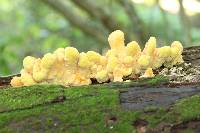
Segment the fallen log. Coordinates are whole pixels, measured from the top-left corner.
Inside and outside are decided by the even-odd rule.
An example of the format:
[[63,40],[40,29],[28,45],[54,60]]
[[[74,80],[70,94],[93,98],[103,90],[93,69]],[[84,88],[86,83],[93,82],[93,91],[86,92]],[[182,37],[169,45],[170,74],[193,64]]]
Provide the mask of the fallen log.
[[[44,85],[40,85],[25,87],[20,87],[16,89],[8,87],[10,89],[0,89],[0,132],[127,132],[144,131],[148,132],[161,133],[165,130],[173,132],[181,132],[188,129],[191,129],[198,132],[199,131],[200,101],[200,89],[198,83],[190,83],[172,84],[162,78],[157,77],[150,79],[145,79],[135,80],[131,82],[99,84],[86,86],[72,87],[66,88],[62,86]],[[200,65],[200,61],[195,63],[195,60],[199,60],[200,47],[194,47],[192,48],[186,48],[183,53],[183,57],[186,62],[191,62],[196,65]],[[0,85],[8,85],[13,75],[5,77],[0,77]],[[159,107],[152,110],[146,110],[147,107]],[[191,127],[190,123],[197,125]],[[163,107],[166,109],[158,109]]]

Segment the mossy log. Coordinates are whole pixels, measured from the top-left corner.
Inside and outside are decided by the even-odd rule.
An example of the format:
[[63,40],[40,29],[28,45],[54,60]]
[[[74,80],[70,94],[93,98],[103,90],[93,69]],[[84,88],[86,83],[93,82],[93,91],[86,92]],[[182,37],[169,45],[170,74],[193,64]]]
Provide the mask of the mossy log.
[[[57,85],[39,85],[27,87],[11,88],[13,87],[3,87],[0,91],[0,132],[21,132],[70,132],[74,133],[85,132],[102,132],[100,133],[109,132],[129,133],[132,132],[151,132],[155,133],[170,132],[200,132],[200,88],[198,83],[194,84],[170,84],[167,78],[158,76],[151,79],[142,79],[130,82],[118,83],[110,83],[76,87],[65,87]],[[192,60],[194,62],[194,52],[189,52],[185,50],[183,54],[186,61]],[[189,49],[197,50],[197,48],[191,48]],[[196,58],[198,61],[198,54]]]

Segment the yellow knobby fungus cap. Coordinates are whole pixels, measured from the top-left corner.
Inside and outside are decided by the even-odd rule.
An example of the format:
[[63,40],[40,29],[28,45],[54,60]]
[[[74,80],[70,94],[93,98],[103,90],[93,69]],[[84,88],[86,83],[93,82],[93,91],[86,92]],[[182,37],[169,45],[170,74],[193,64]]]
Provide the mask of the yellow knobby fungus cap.
[[77,74],[73,83],[73,85],[78,86],[83,85],[87,85],[91,84],[91,80],[87,78],[83,75],[79,74]]
[[96,77],[95,77],[99,83],[100,83],[104,82],[108,80],[108,75],[106,70],[102,70],[102,71],[97,72]]
[[180,64],[184,62],[181,54],[179,57],[178,55],[178,57],[174,59],[172,63],[174,64],[172,65]]
[[138,64],[142,67],[147,67],[150,63],[150,56],[146,55],[141,55],[138,60]]
[[132,71],[132,68],[123,68],[122,72],[123,74],[123,76],[127,76],[131,75]]
[[105,56],[101,56],[100,60],[100,64],[104,66],[107,64],[107,58]]
[[133,62],[133,57],[129,56],[125,56],[127,57],[124,57],[124,61],[122,61],[126,64],[130,64],[130,66]]
[[41,60],[41,66],[46,69],[50,69],[54,63],[56,59],[55,55],[50,53],[46,53],[48,54],[45,54],[43,58]]
[[87,56],[87,54],[82,52],[83,53],[80,53],[78,65],[79,66],[83,68],[89,68],[91,66],[91,62],[89,60]]
[[77,49],[72,47],[66,47],[65,50],[65,61],[66,59],[67,63],[72,64],[76,64],[79,58],[79,53]]
[[151,61],[151,65],[152,69],[156,69],[162,66],[165,61],[166,61],[168,57],[167,58],[163,58],[159,56],[156,56],[152,62]]
[[48,70],[46,69],[41,69],[40,71],[34,72],[33,73],[33,79],[38,82],[40,82],[46,79],[48,75]]
[[106,56],[107,58],[111,56],[117,56],[119,53],[114,49],[110,50],[109,49],[106,53]]
[[65,54],[65,49],[63,48],[59,48],[55,50],[54,53],[56,56],[57,57],[58,61],[60,61],[64,60]]
[[93,51],[89,51],[86,53],[89,60],[93,62],[98,63],[100,62],[101,55],[100,54]]
[[176,47],[171,47],[171,57],[174,58],[178,56],[179,55],[181,55],[180,51],[181,50]]
[[128,43],[126,47],[127,56],[128,55],[132,56],[136,55],[136,54],[141,52],[141,49],[139,45],[136,41],[131,41],[133,42]]
[[113,72],[113,74],[114,80],[112,81],[117,82],[122,82],[123,81],[122,77],[123,79],[123,68],[117,67],[116,67]]
[[33,74],[32,75],[34,80],[38,82],[40,82],[45,79],[46,79],[49,71],[49,69],[43,68],[41,66],[41,59],[37,59],[33,67]]
[[158,55],[158,56],[163,58],[168,57],[171,55],[171,50],[170,46],[165,46],[157,49]]
[[154,77],[155,75],[154,76],[152,68],[147,68],[143,76],[141,77]]
[[177,47],[179,50],[181,54],[183,50],[183,48],[182,44],[178,41],[174,41],[171,45],[172,48]]
[[21,77],[16,77],[16,76],[12,78],[11,83],[10,81],[11,86],[16,87],[23,86],[23,84],[21,80]]
[[150,37],[150,38],[147,42],[146,44],[143,52],[148,55],[152,55],[156,47],[156,38],[154,37]]
[[109,72],[113,72],[114,68],[117,66],[118,62],[117,58],[115,56],[111,56],[110,58],[109,56],[107,67],[107,71]]
[[30,86],[36,84],[36,83],[33,78],[32,75],[31,75],[27,72],[25,71],[27,70],[22,69],[21,72],[21,82],[22,82],[24,86]]
[[118,30],[117,30],[113,32],[109,35],[108,40],[109,44],[112,50],[113,49],[119,49],[124,47],[124,33],[122,31]]
[[32,71],[34,63],[35,63],[36,60],[37,59],[31,56],[28,56],[24,58],[23,63],[24,68],[28,71]]

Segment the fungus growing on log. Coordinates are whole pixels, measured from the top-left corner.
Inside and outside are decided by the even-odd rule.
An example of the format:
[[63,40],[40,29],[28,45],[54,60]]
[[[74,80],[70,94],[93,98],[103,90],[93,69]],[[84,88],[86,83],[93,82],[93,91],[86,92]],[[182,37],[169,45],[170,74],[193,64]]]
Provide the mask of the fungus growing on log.
[[156,69],[162,66],[169,67],[179,64],[183,62],[182,55],[183,47],[181,43],[175,40],[171,45],[172,46],[167,46],[156,48],[156,38],[152,37],[148,40],[143,51],[142,52],[139,44],[135,41],[130,42],[125,47],[124,38],[124,34],[121,30],[116,30],[109,35],[108,40],[111,49],[107,51],[105,55],[101,55],[93,51],[89,51],[86,53],[82,52],[80,53],[76,48],[70,47],[63,48],[59,48],[52,53],[47,53],[41,58],[37,58],[29,56],[25,57],[23,61],[23,68],[21,71],[21,76],[15,77],[11,80],[10,84],[15,87],[22,86],[28,86],[36,84],[58,84],[66,86],[73,86],[88,85],[92,83],[91,79],[96,79],[98,83],[102,83],[109,80],[113,82],[122,82],[124,77],[129,77],[131,78],[140,73],[141,77],[153,77],[154,75],[152,69]]

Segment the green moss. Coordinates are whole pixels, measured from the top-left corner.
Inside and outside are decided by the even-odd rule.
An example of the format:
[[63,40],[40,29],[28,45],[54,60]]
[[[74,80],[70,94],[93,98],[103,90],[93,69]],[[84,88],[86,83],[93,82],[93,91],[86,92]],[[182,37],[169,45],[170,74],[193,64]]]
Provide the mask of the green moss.
[[[1,90],[0,96],[3,101],[1,101],[1,105],[5,105],[6,109],[1,111],[0,116],[0,131],[18,131],[31,132],[31,130],[41,131],[50,130],[48,131],[54,130],[60,132],[64,131],[75,132],[80,132],[80,130],[86,131],[95,130],[108,132],[113,131],[119,131],[122,127],[128,131],[134,130],[134,127],[130,124],[137,114],[137,112],[128,112],[124,115],[125,112],[119,107],[118,90],[113,89],[109,89],[106,87],[88,86],[78,87],[66,88],[59,86],[30,86],[32,87],[13,88],[5,90]],[[63,95],[67,98],[64,102],[56,103],[51,103],[50,101],[59,95]],[[115,117],[117,118],[116,122],[109,122],[111,117]],[[48,102],[52,104],[43,104]]]
[[[25,87],[4,89],[0,90],[0,132],[31,132],[35,131],[40,132],[78,132],[82,131],[83,132],[135,132],[135,128],[133,126],[133,122],[138,119],[143,119],[149,121],[149,127],[154,127],[163,121],[171,123],[176,123],[182,121],[187,121],[193,119],[199,119],[200,113],[199,114],[200,106],[200,94],[177,102],[173,108],[169,111],[152,107],[147,108],[144,112],[152,112],[150,113],[145,113],[142,111],[129,111],[121,108],[119,102],[119,89],[149,84],[150,85],[154,85],[161,82],[167,82],[166,78],[159,77],[151,79],[140,79],[142,80],[126,83],[115,83],[100,85],[96,85],[66,88],[62,86],[45,85]],[[64,96],[67,98],[62,102],[52,102],[60,96]]]
[[157,76],[153,78],[152,77],[149,81],[148,79],[146,82],[143,83],[151,86],[153,86],[159,84],[168,83],[169,81],[170,80],[166,77],[162,76]]
[[[128,88],[138,86],[154,86],[158,84],[168,83],[169,81],[170,80],[166,77],[162,76],[156,76],[152,78],[142,78],[138,80],[133,80],[130,82],[126,82],[120,83],[122,82],[116,82],[105,84],[102,85],[104,86],[109,86],[109,88],[117,89],[122,88]],[[103,86],[101,85],[96,85],[99,86]]]
[[179,120],[182,121],[187,121],[193,119],[199,119],[200,117],[200,95],[197,95],[181,100],[178,102],[176,104],[173,111],[174,114],[179,114],[179,118],[180,116]]
[[162,109],[152,110],[154,111],[151,115],[147,114],[143,115],[142,118],[147,120],[149,122],[149,126],[151,127],[155,127],[157,125],[162,122],[174,124],[172,123],[179,123],[188,121],[193,120],[199,120],[200,118],[200,94],[198,94],[191,97],[184,99],[180,100],[169,110]]
[[187,130],[183,131],[183,133],[198,133],[196,132],[191,129],[185,129]]
[[62,95],[63,91],[63,87],[61,86],[54,86],[45,85],[41,86],[37,86],[25,87],[6,89],[0,90],[0,112],[13,109],[17,109],[29,107],[45,103],[52,100],[53,99],[57,96]]

